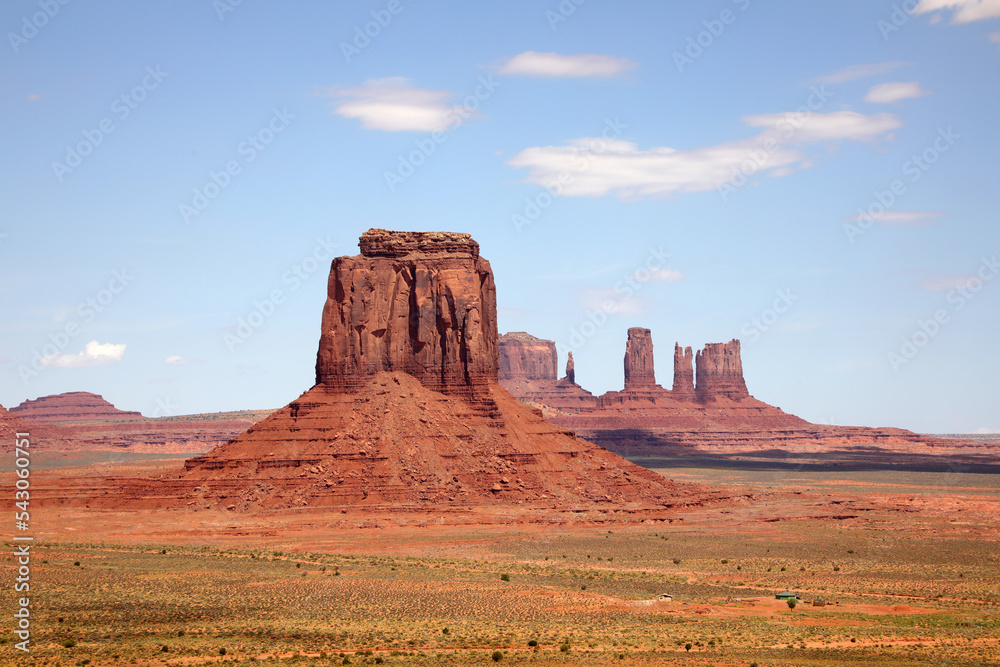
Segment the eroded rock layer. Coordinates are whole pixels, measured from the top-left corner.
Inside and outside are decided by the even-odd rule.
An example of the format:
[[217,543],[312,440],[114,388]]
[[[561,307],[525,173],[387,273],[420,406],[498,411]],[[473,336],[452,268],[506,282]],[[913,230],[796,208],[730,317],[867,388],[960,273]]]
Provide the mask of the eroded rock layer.
[[473,401],[488,401],[488,384],[496,381],[498,368],[495,288],[489,262],[479,256],[479,246],[468,234],[396,232],[372,228],[360,238],[361,255],[335,258],[331,269],[316,367],[316,383],[336,391],[357,392],[372,377],[381,372],[401,371],[417,378],[426,388]]
[[696,371],[696,390],[699,400],[707,401],[722,397],[739,400],[750,396],[745,383],[740,353],[740,340],[734,339],[727,343],[707,343],[705,348],[697,353],[695,361]]
[[653,347],[650,329],[634,327],[629,329],[624,360],[624,384],[625,390],[645,388],[656,387],[653,354]]
[[74,422],[96,420],[127,419],[145,419],[141,413],[134,411],[126,411],[120,410],[99,395],[87,392],[69,392],[26,401],[15,407],[10,409],[11,413],[18,417],[37,422]]
[[523,332],[509,332],[499,337],[499,369],[498,376],[500,380],[519,378],[531,380],[548,380],[555,381],[557,377],[558,357],[554,341],[542,340]]

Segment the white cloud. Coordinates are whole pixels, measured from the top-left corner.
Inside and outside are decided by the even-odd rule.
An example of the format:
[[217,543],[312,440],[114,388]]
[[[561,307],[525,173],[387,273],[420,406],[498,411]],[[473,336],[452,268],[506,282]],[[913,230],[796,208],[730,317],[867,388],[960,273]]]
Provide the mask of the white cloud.
[[65,368],[77,368],[113,364],[122,361],[127,344],[102,344],[95,340],[86,344],[84,350],[76,354],[65,354],[57,352],[42,359],[40,364],[47,366]]
[[647,311],[647,304],[641,296],[627,294],[624,290],[613,288],[589,288],[580,291],[582,305],[589,310],[598,311],[610,314],[633,316],[641,315]]
[[920,88],[919,82],[887,82],[873,86],[866,95],[865,101],[880,104],[887,104],[906,99],[924,96],[930,93]]
[[945,214],[941,212],[925,211],[893,210],[885,210],[868,213],[860,213],[850,217],[849,220],[854,222],[872,220],[886,224],[896,226],[920,226],[932,224],[934,218],[942,217]]
[[1000,0],[921,0],[913,12],[919,14],[948,9],[953,10],[952,23],[959,24],[1000,17]]
[[[650,277],[649,280],[653,282],[667,282],[674,283],[682,281],[685,277],[683,273],[672,269],[654,268],[649,270]],[[640,273],[638,270],[636,274]]]
[[964,275],[945,275],[924,279],[918,283],[918,288],[928,291],[944,291],[967,288],[971,285],[982,282],[977,276],[969,274]]
[[171,365],[188,365],[198,363],[201,361],[199,360],[189,360],[181,356],[177,355],[171,355],[164,359],[164,364]]
[[550,52],[527,51],[513,57],[499,68],[498,74],[546,77],[565,77],[572,78],[595,77],[611,77],[622,73],[635,67],[636,63],[625,58],[596,54],[562,55]]
[[866,116],[855,112],[839,111],[825,114],[775,114],[750,116],[743,119],[747,125],[764,129],[752,138],[715,145],[684,150],[661,146],[642,151],[632,142],[594,138],[575,139],[562,146],[531,147],[523,150],[506,162],[512,167],[530,169],[527,181],[554,188],[567,196],[603,196],[613,192],[626,199],[647,196],[667,196],[677,193],[704,191],[719,187],[741,172],[745,175],[770,171],[772,176],[782,175],[795,168],[804,168],[811,165],[810,159],[795,146],[800,144],[842,140],[873,141],[902,124],[897,117],[885,113]]
[[334,112],[341,116],[360,119],[363,128],[390,132],[403,131],[435,132],[447,130],[453,122],[452,115],[457,108],[446,103],[455,96],[450,92],[416,88],[410,86],[410,80],[401,76],[369,80],[362,87],[347,89],[331,89],[328,94],[343,100],[334,104]]
[[843,83],[860,78],[883,74],[903,66],[909,65],[909,63],[901,61],[891,61],[882,63],[857,65],[847,67],[831,74],[816,78],[816,82],[834,84]]

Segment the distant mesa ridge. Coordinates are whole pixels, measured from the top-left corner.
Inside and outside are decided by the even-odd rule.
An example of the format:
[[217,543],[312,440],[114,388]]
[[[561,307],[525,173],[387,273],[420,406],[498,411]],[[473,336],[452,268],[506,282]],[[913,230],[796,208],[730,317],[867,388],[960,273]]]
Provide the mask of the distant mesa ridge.
[[70,422],[96,420],[146,419],[140,412],[120,410],[99,395],[87,392],[69,392],[25,401],[19,405],[10,409],[10,413],[18,417],[35,422]]

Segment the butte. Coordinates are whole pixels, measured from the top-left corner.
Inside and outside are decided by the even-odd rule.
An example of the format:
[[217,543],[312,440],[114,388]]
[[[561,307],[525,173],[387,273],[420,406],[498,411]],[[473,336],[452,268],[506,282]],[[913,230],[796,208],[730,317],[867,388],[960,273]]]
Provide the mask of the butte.
[[476,506],[504,507],[514,505],[561,510],[585,508],[635,512],[681,504],[681,486],[546,421],[538,410],[521,403],[498,383],[499,350],[494,279],[489,262],[479,255],[479,245],[467,234],[370,230],[360,236],[360,255],[334,259],[330,275],[317,357],[315,387],[234,439],[186,462],[184,472],[162,482],[185,497],[186,505],[242,511],[291,507],[417,508],[459,511]]

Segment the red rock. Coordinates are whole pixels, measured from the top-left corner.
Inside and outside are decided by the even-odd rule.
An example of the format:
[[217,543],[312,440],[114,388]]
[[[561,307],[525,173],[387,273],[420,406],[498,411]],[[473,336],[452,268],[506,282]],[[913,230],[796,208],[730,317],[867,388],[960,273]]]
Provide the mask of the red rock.
[[750,397],[745,384],[740,353],[740,340],[734,339],[727,343],[709,343],[696,355],[696,391],[700,401],[710,401],[722,396],[735,400]]
[[649,329],[635,327],[629,329],[624,360],[624,386],[626,390],[656,387],[653,359],[653,346]]
[[571,383],[576,385],[575,378],[575,365],[572,351],[569,351],[567,357],[566,369],[565,374],[565,379]]
[[479,246],[468,234],[397,232],[371,228],[360,238],[361,256],[335,258],[330,275],[316,367],[316,383],[337,391],[356,392],[379,372],[402,371],[417,378],[429,389],[475,401],[488,401],[489,383],[496,381],[498,364],[495,290],[490,263],[479,257]]
[[519,378],[530,380],[556,380],[558,361],[557,350],[553,341],[539,339],[524,332],[509,332],[499,338],[499,370],[498,377],[501,381]]
[[693,355],[691,347],[681,348],[680,344],[675,342],[673,384],[671,392],[673,399],[684,401],[692,401],[696,399],[693,368]]
[[87,392],[70,392],[26,401],[10,410],[15,416],[37,422],[74,422],[100,420],[146,419],[138,412],[120,410],[99,395]]
[[[522,404],[498,384],[499,352],[493,279],[489,263],[478,256],[478,246],[468,235],[371,230],[361,237],[362,256],[336,258],[332,268],[317,365],[317,385],[232,441],[187,462],[183,481],[200,482],[199,503],[242,509],[264,507],[362,505],[367,506],[458,506],[532,503],[560,507],[610,502],[648,507],[670,505],[679,487],[544,420],[540,412]],[[508,355],[507,367],[551,378],[524,382],[554,382],[555,359],[541,346],[513,337],[517,354]]]

